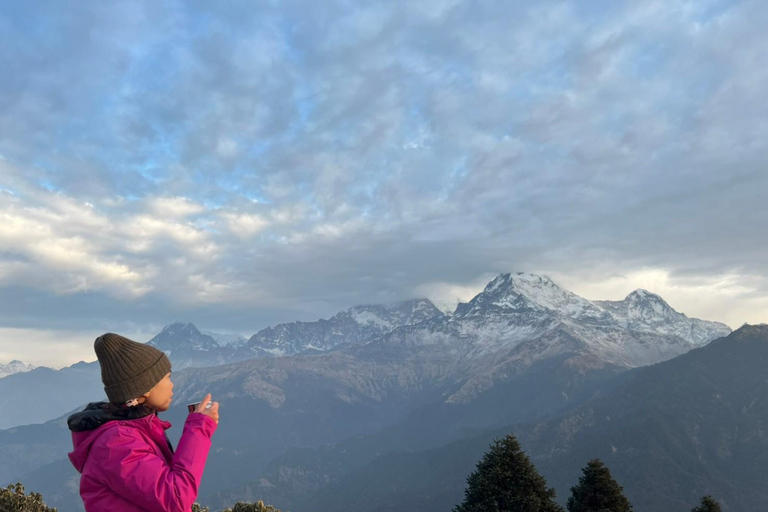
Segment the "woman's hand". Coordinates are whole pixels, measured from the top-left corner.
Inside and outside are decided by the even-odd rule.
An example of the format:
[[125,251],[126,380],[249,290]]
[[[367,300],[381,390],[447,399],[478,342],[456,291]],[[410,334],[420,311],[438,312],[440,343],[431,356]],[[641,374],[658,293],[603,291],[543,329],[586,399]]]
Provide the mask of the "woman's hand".
[[218,424],[219,420],[219,412],[218,414],[219,402],[211,402],[210,407],[206,408],[209,403],[211,398],[211,394],[209,392],[203,399],[197,407],[194,412],[198,412],[210,417]]

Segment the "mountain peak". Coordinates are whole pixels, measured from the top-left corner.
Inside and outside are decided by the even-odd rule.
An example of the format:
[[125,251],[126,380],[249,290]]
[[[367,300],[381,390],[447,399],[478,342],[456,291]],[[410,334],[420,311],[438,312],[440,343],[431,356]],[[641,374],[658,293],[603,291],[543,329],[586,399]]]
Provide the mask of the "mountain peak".
[[604,312],[597,306],[591,302],[559,286],[548,276],[541,274],[519,272],[498,274],[468,305],[460,305],[456,313],[464,313],[477,310],[477,308],[491,306],[511,310],[520,310],[528,308],[552,311],[569,318],[590,319],[596,320],[604,317]]
[[222,332],[218,332],[207,330],[200,331],[203,335],[212,337],[221,347],[239,347],[243,345],[247,342],[247,339],[241,335],[236,333]]
[[315,322],[296,322],[271,326],[260,331],[251,337],[245,345],[260,355],[279,356],[295,355],[310,350],[317,352],[329,351],[339,346],[365,344],[373,338],[380,336],[400,327],[417,324],[434,319],[438,321],[446,316],[427,298],[417,298],[400,302],[385,304],[366,304],[354,306],[338,313],[328,319],[321,319]]
[[33,365],[29,365],[17,359],[15,359],[6,364],[4,364],[0,363],[0,366],[32,366],[33,368]]
[[548,276],[541,274],[518,272],[515,273],[500,273],[491,281],[486,286],[483,292],[491,293],[498,289],[511,286],[535,288],[554,287],[558,287]]
[[728,336],[729,338],[748,337],[760,337],[768,339],[768,324],[764,323],[756,324],[752,324],[744,323],[743,325],[734,331]]
[[627,303],[630,310],[634,310],[637,314],[646,318],[662,316],[667,317],[671,315],[685,315],[674,310],[660,295],[641,288],[639,288],[628,294],[624,301]]
[[6,364],[0,363],[0,378],[8,376],[12,374],[26,372],[30,371],[36,368],[36,366],[30,364],[26,364],[19,360],[15,359]]
[[206,351],[218,348],[219,344],[210,336],[201,333],[193,323],[189,322],[175,322],[164,327],[160,333],[147,342],[147,344],[163,350],[169,357],[172,352],[178,356],[180,352],[185,352],[191,350],[199,350]]
[[189,332],[198,333],[200,332],[194,324],[190,322],[185,322],[177,321],[165,326],[162,330],[162,332],[168,331],[170,330],[174,331]]
[[642,288],[638,288],[627,295],[624,300],[652,300],[659,301],[668,306],[668,303],[659,295]]
[[683,313],[678,312],[659,295],[645,289],[639,288],[628,294],[625,299],[618,301],[595,301],[596,304],[610,313],[621,326],[636,331],[645,331],[668,335],[674,335],[684,339],[695,345],[702,345],[720,337],[728,335],[731,331],[729,327],[722,323],[706,321],[688,317]]
[[371,304],[354,306],[343,312],[338,313],[334,318],[349,317],[362,326],[376,326],[376,330],[383,332],[391,330],[398,326],[414,324],[433,317],[441,317],[445,315],[428,299],[424,298],[417,298],[389,304]]

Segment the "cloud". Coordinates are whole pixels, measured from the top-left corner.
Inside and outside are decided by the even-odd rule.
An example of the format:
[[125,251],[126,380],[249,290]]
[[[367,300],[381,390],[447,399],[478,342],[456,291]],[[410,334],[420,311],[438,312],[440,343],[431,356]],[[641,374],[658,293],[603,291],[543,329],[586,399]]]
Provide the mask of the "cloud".
[[[428,292],[447,304],[470,293],[485,276],[504,271],[544,271],[587,293],[621,295],[648,281],[679,310],[737,324],[759,320],[767,293],[765,163],[768,126],[764,97],[768,74],[758,63],[768,49],[764,28],[768,15],[758,2],[494,2],[481,4],[451,0],[425,3],[377,2],[351,6],[335,2],[221,6],[207,2],[133,2],[107,8],[95,0],[67,10],[55,2],[21,3],[8,9],[0,26],[0,37],[9,44],[0,60],[8,78],[0,83],[0,311],[0,323],[9,327],[96,328],[128,317],[157,326],[181,315],[212,329],[251,331],[278,321],[318,318],[358,303],[397,300]],[[27,300],[46,305],[37,313]]]
[[154,197],[149,202],[154,214],[160,217],[183,218],[200,213],[205,210],[203,205],[197,204],[184,197]]
[[248,214],[228,212],[223,212],[221,216],[231,232],[235,235],[241,238],[248,238],[265,229],[270,224],[267,220],[260,216],[255,214]]
[[475,296],[482,291],[485,287],[495,276],[495,274],[484,274],[470,283],[461,283],[439,282],[423,283],[416,286],[412,293],[419,297],[427,297],[440,309],[445,313],[450,314],[454,312],[459,302],[468,302]]

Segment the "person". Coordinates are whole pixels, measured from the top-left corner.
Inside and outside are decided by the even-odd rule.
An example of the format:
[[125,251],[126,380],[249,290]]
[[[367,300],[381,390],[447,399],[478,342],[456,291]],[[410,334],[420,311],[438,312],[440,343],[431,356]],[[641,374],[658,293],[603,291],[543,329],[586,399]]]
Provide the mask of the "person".
[[134,341],[114,333],[106,333],[95,340],[94,347],[101,369],[101,375],[108,401],[89,402],[84,409],[69,416],[67,422],[72,435],[73,449],[67,456],[80,475],[80,493],[86,512],[189,512],[196,499],[215,430],[219,423],[218,402],[212,402],[210,392],[186,419],[178,445],[175,451],[165,431],[173,425],[157,417],[159,412],[168,410],[172,401],[171,363],[166,354],[154,347]]

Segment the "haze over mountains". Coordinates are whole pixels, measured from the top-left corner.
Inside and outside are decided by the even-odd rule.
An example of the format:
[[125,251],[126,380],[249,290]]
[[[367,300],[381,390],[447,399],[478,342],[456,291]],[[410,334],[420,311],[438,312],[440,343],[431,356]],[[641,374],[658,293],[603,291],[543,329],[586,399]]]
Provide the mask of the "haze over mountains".
[[0,415],[0,430],[22,425],[44,422],[78,406],[104,395],[98,363],[80,362],[58,370],[46,367],[38,367],[26,372],[15,373],[0,380],[0,408],[14,413]]
[[[165,418],[180,426],[186,413],[182,406],[210,391],[222,404],[222,419],[201,490],[201,502],[217,507],[242,499],[265,496],[278,506],[301,512],[304,500],[392,450],[422,450],[439,447],[495,428],[556,417],[613,391],[628,370],[674,358],[732,332],[725,324],[689,318],[670,307],[661,297],[644,290],[634,291],[621,301],[589,301],[557,286],[544,275],[500,274],[469,302],[460,304],[451,315],[444,314],[425,298],[390,305],[353,307],[326,320],[282,324],[259,331],[246,342],[221,343],[190,324],[171,324],[149,342],[169,354],[174,366],[175,400]],[[0,477],[26,479],[67,510],[78,510],[78,499],[62,485],[77,477],[67,465],[68,432],[61,418],[43,425],[18,427],[0,434]],[[80,364],[92,371],[92,387],[50,418],[103,396],[97,362]],[[24,393],[20,374],[0,380],[0,401],[11,392]],[[69,373],[63,369],[41,389],[62,384]],[[24,451],[38,454],[33,463],[22,461]],[[336,453],[332,447],[339,442],[345,451]],[[38,398],[27,394],[26,405]],[[36,370],[25,374],[34,380]]]

